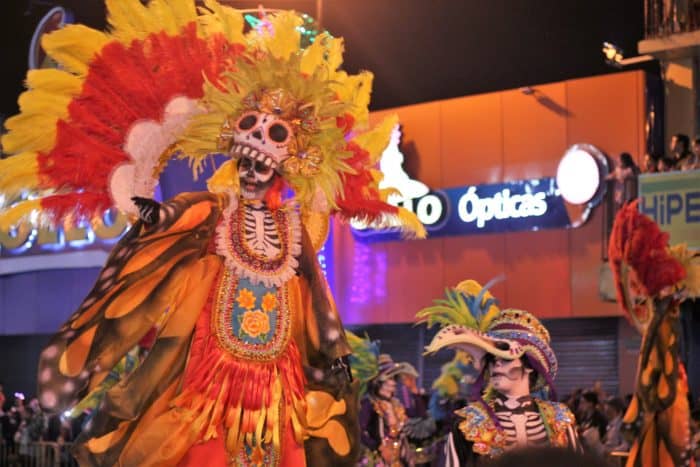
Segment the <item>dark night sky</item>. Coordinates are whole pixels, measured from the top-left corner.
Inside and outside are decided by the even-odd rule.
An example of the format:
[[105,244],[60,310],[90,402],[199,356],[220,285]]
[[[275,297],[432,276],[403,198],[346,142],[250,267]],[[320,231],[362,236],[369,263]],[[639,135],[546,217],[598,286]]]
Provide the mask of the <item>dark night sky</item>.
[[[345,68],[352,73],[365,68],[375,73],[372,107],[377,109],[612,72],[602,61],[601,44],[606,40],[616,43],[627,51],[627,56],[636,55],[636,44],[641,38],[643,27],[642,0],[323,0],[323,24],[332,34],[346,38]],[[100,0],[35,1],[36,6],[27,13],[28,0],[12,0],[4,3],[0,28],[0,55],[4,63],[4,83],[0,97],[0,114],[16,113],[16,100],[26,68],[28,44],[34,28],[42,13],[54,5],[61,5],[73,11],[78,21],[96,27],[104,27],[104,9]],[[314,14],[315,0],[279,0],[265,3],[269,7],[287,6]],[[246,6],[255,6],[258,2],[234,2]]]

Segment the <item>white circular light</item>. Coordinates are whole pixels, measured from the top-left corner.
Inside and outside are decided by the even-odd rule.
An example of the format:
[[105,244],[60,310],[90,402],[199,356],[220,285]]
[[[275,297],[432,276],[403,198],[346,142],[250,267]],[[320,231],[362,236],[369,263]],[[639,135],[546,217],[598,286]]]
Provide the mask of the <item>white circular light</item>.
[[588,202],[596,193],[600,185],[600,174],[598,166],[594,157],[588,152],[576,146],[568,150],[562,158],[558,166],[556,178],[557,185],[562,196],[567,202],[578,205]]

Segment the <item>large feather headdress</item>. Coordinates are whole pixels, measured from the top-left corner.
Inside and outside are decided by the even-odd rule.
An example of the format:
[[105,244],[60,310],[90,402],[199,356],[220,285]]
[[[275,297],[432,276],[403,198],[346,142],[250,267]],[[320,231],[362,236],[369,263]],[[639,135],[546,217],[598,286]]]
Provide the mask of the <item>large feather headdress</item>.
[[[0,227],[7,228],[34,212],[49,222],[99,217],[110,207],[134,214],[131,196],[152,196],[160,173],[172,157],[188,158],[197,177],[211,154],[226,152],[227,126],[244,110],[270,102],[271,96],[281,96],[291,105],[289,117],[300,130],[281,174],[294,191],[303,214],[332,215],[401,225],[406,232],[424,237],[424,228],[410,212],[385,203],[390,191],[377,188],[382,174],[375,168],[397,119],[392,117],[370,130],[367,123],[372,74],[366,71],[352,76],[341,70],[343,41],[322,33],[309,47],[301,48],[300,16],[293,12],[277,12],[266,18],[268,27],[245,30],[242,12],[209,0],[198,8],[193,0],[152,0],[144,5],[140,0],[106,0],[110,30],[103,32],[80,25],[68,25],[42,38],[45,51],[61,68],[29,71],[26,81],[28,90],[19,97],[20,114],[7,120],[3,148],[11,156],[0,162],[0,190],[5,202],[0,208]],[[228,161],[209,183],[212,190],[235,190],[236,165]]]

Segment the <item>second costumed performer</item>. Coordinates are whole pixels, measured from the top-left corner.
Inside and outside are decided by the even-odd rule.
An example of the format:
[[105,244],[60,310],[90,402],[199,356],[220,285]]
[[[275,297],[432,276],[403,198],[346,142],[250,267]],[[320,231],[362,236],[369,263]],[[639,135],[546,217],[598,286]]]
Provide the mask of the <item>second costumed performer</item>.
[[550,337],[548,331],[535,316],[526,311],[514,309],[500,310],[493,296],[484,287],[472,280],[466,280],[446,292],[447,298],[435,301],[434,306],[418,311],[417,320],[431,327],[436,324],[442,327],[426,348],[426,353],[433,353],[445,347],[463,351],[471,356],[474,366],[482,372],[474,385],[475,393],[470,403],[456,411],[457,421],[446,445],[446,462],[448,466],[477,466],[485,459],[496,457],[507,451],[521,447],[546,445],[579,449],[574,416],[564,404],[548,400],[542,395],[553,394],[553,383],[557,370],[557,360],[550,346]]

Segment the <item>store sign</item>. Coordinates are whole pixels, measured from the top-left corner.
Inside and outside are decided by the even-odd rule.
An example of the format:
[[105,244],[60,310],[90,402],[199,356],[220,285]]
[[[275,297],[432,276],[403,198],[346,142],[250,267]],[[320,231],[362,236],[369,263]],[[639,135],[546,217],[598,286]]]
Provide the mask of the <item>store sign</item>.
[[640,201],[639,208],[641,212],[655,220],[662,230],[670,233],[670,243],[674,244],[686,242],[690,249],[700,250],[700,170],[684,171],[640,175],[639,180],[639,193]]
[[[414,198],[389,199],[389,202],[413,212],[424,225],[430,238],[446,236],[502,232],[528,231],[544,229],[577,227],[583,224],[590,213],[592,207],[598,203],[605,191],[600,182],[607,172],[607,162],[603,154],[596,148],[587,144],[576,144],[567,150],[560,162],[556,177],[551,177],[494,184],[472,185],[431,191],[424,195]],[[396,188],[403,193],[416,191],[410,189],[423,184],[408,177],[400,166],[392,164],[392,172],[386,173],[384,159],[389,153],[393,159],[397,159],[391,144],[385,152],[380,163],[385,179],[398,181]],[[386,241],[400,239],[398,229],[379,229],[355,220],[351,225],[356,238],[371,241]],[[583,206],[583,209],[566,209],[572,205]],[[565,184],[565,190],[560,189],[560,183]]]
[[[555,179],[551,177],[538,179],[505,183],[467,186],[434,191],[420,198],[405,200],[397,204],[415,213],[428,232],[429,237],[532,230],[547,228],[563,228],[571,225],[564,202],[557,188]],[[356,237],[374,240],[389,240],[399,238],[398,233],[390,230],[378,230],[354,221],[352,225]]]
[[35,270],[102,266],[107,257],[108,252],[130,226],[125,216],[114,211],[108,211],[101,219],[68,228],[53,228],[46,226],[37,226],[29,219],[8,230],[0,230],[0,275]]

